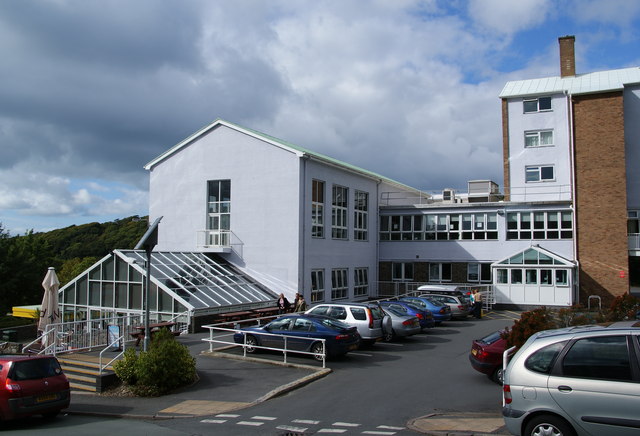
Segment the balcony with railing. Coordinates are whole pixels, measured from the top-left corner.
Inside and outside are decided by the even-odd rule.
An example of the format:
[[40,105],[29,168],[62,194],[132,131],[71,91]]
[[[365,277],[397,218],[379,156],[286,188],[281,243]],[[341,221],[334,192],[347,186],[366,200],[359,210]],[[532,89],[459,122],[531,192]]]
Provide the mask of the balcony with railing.
[[202,250],[207,252],[220,253],[230,253],[233,251],[241,255],[243,243],[231,230],[198,230],[196,246],[198,250]]

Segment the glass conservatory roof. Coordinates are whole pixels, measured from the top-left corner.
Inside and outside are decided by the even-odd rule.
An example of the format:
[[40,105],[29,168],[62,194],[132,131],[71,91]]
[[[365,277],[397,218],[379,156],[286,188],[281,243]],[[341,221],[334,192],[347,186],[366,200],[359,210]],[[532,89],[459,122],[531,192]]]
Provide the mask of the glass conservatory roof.
[[494,263],[493,265],[554,265],[573,266],[572,262],[546,250],[539,247],[531,247],[527,249],[500,261]]
[[[208,256],[202,253],[190,252],[152,252],[151,265],[151,280],[189,308],[194,310],[266,302],[273,302],[277,296],[243,273],[224,260]],[[146,252],[141,250],[114,250],[114,254],[137,269],[141,273],[145,275]]]

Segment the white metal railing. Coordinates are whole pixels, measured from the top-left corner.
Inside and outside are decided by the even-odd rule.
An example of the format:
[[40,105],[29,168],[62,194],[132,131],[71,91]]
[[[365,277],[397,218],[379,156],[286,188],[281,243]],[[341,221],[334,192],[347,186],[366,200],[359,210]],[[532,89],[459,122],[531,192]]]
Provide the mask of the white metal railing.
[[628,235],[628,246],[630,251],[640,251],[640,234],[636,233],[635,234],[631,233],[629,234]]
[[[63,353],[88,350],[105,347],[109,342],[107,330],[109,325],[118,325],[122,337],[133,338],[132,333],[138,333],[136,328],[144,324],[144,314],[130,314],[125,316],[118,316],[96,319],[75,321],[58,323],[49,325],[35,340],[25,345],[21,351],[26,352],[33,352],[39,354],[50,354],[54,355]],[[190,318],[187,311],[174,316],[169,320],[176,323],[175,330],[181,332],[188,329]],[[151,318],[156,322],[161,320],[157,318],[162,314],[153,313]]]
[[[215,351],[213,344],[221,344],[226,346],[225,349],[229,347],[243,347],[243,356],[246,357],[247,353],[247,348],[256,348],[254,349],[277,351],[283,353],[283,362],[287,364],[287,356],[289,353],[309,355],[315,357],[319,355],[322,357],[322,368],[326,367],[326,339],[310,337],[302,337],[264,332],[257,333],[236,328],[230,328],[222,327],[218,324],[216,325],[206,325],[202,327],[209,329],[209,338],[201,339],[209,344],[209,352]],[[247,335],[271,336],[280,338],[284,341],[282,347],[270,347],[254,344],[247,344]],[[293,350],[289,347],[289,340],[316,342],[322,343],[322,352],[320,353],[307,351]],[[243,343],[234,342],[233,336],[238,333],[243,335]],[[233,338],[230,340],[224,340],[229,337]],[[219,332],[215,336],[214,332]],[[251,321],[254,319],[243,321]]]
[[196,230],[196,247],[201,248],[214,248],[234,250],[241,254],[244,243],[240,239],[232,230]]

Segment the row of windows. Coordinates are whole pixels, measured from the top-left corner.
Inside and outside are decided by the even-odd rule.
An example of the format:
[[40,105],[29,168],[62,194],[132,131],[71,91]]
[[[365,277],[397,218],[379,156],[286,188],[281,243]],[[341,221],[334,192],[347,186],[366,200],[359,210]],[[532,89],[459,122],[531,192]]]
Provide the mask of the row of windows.
[[571,239],[573,236],[573,223],[571,211],[549,211],[541,212],[511,212],[507,213],[507,240],[525,240],[534,239],[538,240],[557,239]]
[[[331,300],[344,299],[349,298],[349,284],[348,280],[349,268],[337,268],[331,270]],[[311,303],[324,301],[325,297],[325,269],[316,269],[311,271]],[[354,297],[365,296],[369,294],[369,289],[368,268],[353,268],[353,283]]]
[[[472,283],[485,282],[492,282],[491,263],[467,263],[467,281]],[[452,282],[452,263],[429,263],[429,276],[427,281],[432,282]],[[414,281],[414,264],[410,262],[394,262],[392,265],[392,281]]]
[[522,284],[548,286],[568,286],[569,269],[558,269],[554,270],[550,269],[496,269],[496,282],[499,284],[507,284],[518,285]]
[[[344,240],[348,239],[348,231],[349,227],[348,218],[349,194],[349,188],[337,185],[332,185],[331,212],[331,238]],[[325,210],[325,181],[313,180],[312,185],[311,213],[312,227],[312,237],[317,238],[323,238],[325,235],[324,216]],[[353,240],[364,241],[368,240],[368,223],[369,193],[354,189],[353,218],[354,223],[353,230]]]
[[497,227],[497,213],[468,213],[464,214],[440,214],[420,215],[380,216],[380,229],[379,236],[381,241],[409,241],[432,240],[494,240],[498,238]]

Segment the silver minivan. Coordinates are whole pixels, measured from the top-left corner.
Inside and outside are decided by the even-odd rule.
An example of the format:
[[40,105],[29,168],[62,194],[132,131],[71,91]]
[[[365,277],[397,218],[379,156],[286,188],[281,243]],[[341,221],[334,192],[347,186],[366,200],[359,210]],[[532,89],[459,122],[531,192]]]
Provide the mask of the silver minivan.
[[327,303],[325,304],[319,304],[306,311],[307,314],[324,315],[341,321],[351,326],[356,326],[363,342],[371,344],[383,339],[385,332],[392,332],[392,320],[382,309],[377,303]]
[[542,435],[588,435],[627,436],[640,434],[640,322],[618,322],[607,326],[583,326],[538,332],[529,338],[511,360],[504,374],[503,397],[503,415],[507,428],[512,434],[529,436]]

